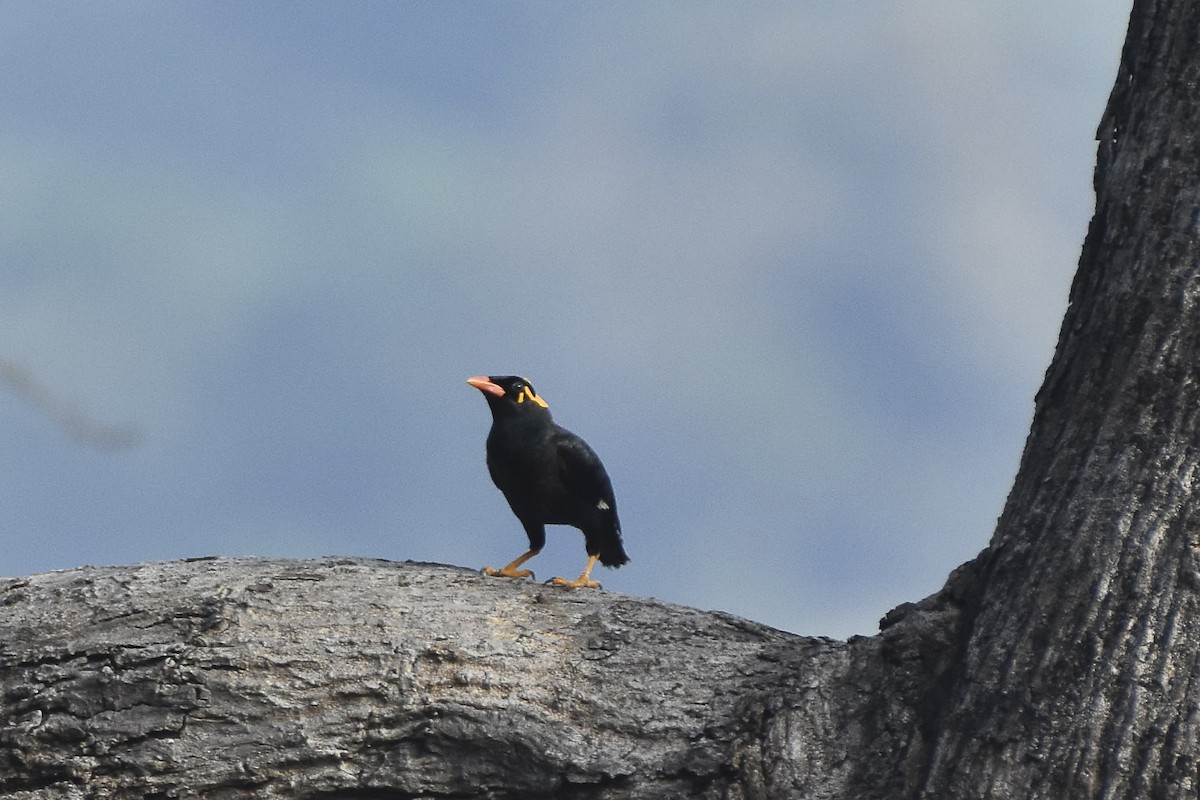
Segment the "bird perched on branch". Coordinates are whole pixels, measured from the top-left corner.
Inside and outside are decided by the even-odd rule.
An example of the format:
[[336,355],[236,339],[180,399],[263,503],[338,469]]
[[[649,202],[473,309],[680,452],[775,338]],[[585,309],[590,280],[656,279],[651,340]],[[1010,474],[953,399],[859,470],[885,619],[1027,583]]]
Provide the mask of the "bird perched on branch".
[[486,575],[513,578],[532,577],[532,571],[519,567],[538,554],[545,545],[545,524],[573,525],[584,533],[588,562],[579,579],[553,578],[552,583],[573,588],[600,588],[600,584],[589,577],[597,561],[609,567],[619,567],[630,560],[624,551],[614,495],[609,478],[597,454],[579,437],[555,423],[546,403],[525,379],[515,376],[470,377],[467,383],[482,391],[494,418],[486,443],[487,465],[493,482],[501,491],[529,537],[529,550],[501,569],[483,568]]

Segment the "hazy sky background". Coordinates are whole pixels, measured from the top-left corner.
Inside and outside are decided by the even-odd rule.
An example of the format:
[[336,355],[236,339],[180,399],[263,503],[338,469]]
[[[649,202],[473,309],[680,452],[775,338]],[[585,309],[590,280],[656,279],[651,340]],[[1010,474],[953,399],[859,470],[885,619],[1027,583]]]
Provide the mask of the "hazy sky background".
[[[1130,2],[947,2],[619,3],[396,2],[6,3],[0,36],[0,359],[4,360],[0,574],[206,555],[359,555],[497,567],[526,549],[525,535],[485,473],[483,445],[491,418],[469,375],[526,374],[562,423],[591,442],[612,474],[631,564],[597,573],[607,589],[735,613],[803,634],[868,634],[888,608],[938,590],[950,570],[986,546],[1014,474],[1092,207],[1093,135],[1116,73]],[[123,450],[83,445],[17,388],[28,375],[99,424],[134,427],[141,438]],[[555,527],[534,566],[539,578],[578,575],[586,558],[578,531]]]

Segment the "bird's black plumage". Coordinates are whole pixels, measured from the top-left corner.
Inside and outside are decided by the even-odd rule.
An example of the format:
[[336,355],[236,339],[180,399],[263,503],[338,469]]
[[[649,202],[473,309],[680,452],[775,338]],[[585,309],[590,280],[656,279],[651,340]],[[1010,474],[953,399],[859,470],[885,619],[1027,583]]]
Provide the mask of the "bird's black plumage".
[[472,377],[468,382],[484,394],[494,419],[486,443],[488,471],[528,535],[531,550],[501,570],[484,570],[504,577],[523,577],[531,573],[516,569],[544,547],[546,524],[570,525],[582,530],[590,562],[578,581],[558,579],[554,582],[577,587],[596,585],[588,578],[595,561],[615,568],[629,562],[623,546],[615,499],[608,474],[597,455],[581,438],[555,423],[547,406],[524,378],[513,376]]

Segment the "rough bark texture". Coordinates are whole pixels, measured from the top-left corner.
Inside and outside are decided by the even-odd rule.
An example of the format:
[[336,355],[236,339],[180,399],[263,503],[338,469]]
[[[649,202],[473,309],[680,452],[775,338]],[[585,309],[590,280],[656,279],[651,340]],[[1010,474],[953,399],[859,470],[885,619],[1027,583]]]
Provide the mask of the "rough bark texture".
[[1098,132],[1097,209],[1086,240],[1055,357],[1040,393],[1021,469],[992,543],[980,561],[961,676],[944,709],[922,797],[1194,798],[1200,790],[1200,594],[1200,507],[1196,492],[1200,442],[1200,4],[1183,0],[1135,3],[1118,79]]
[[493,579],[454,567],[348,559],[292,561],[216,559],[50,573],[0,584],[0,791],[8,798],[238,797],[343,798],[472,797],[843,797],[858,728],[842,698],[853,681],[847,644],[793,636],[737,618],[617,595]]
[[1118,79],[1100,127],[1096,204],[1056,354],[1040,393],[1021,468],[991,545],[935,595],[889,612],[878,636],[840,642],[789,635],[732,617],[617,595],[495,580],[450,567],[357,560],[212,560],[71,571],[0,582],[0,793],[17,798],[442,798],[901,798],[1193,798],[1200,790],[1200,512],[1195,495],[1200,438],[1200,5],[1179,0],[1136,2]]

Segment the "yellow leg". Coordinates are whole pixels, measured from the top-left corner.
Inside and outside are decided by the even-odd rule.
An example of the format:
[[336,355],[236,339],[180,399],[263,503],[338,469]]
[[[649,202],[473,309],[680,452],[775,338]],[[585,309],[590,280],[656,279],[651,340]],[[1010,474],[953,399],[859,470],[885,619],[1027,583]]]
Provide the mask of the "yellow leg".
[[541,551],[537,549],[531,549],[511,562],[507,565],[499,570],[486,566],[482,570],[484,574],[490,576],[512,578],[524,578],[533,576],[533,571],[526,569],[521,571],[517,568],[538,554]]
[[601,588],[600,583],[590,579],[590,573],[599,559],[599,555],[590,555],[585,569],[580,577],[573,582],[561,577],[554,577],[550,583],[574,589],[583,588]]

